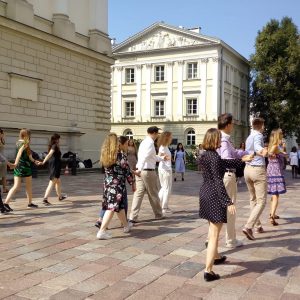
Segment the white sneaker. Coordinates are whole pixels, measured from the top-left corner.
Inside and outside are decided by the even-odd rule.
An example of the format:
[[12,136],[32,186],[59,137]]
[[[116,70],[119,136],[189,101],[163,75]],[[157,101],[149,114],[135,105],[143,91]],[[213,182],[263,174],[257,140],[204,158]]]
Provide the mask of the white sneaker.
[[172,210],[168,208],[162,210],[163,214],[172,214]]
[[226,247],[229,248],[235,248],[243,246],[243,242],[239,240],[236,240],[235,243],[231,244],[232,243],[226,243]]
[[129,233],[131,230],[133,226],[133,223],[129,222],[128,221],[128,225],[124,227],[123,231],[124,229],[124,233]]
[[99,230],[96,237],[98,238],[96,239],[105,240],[113,238],[111,237],[113,236],[106,231],[101,231]]

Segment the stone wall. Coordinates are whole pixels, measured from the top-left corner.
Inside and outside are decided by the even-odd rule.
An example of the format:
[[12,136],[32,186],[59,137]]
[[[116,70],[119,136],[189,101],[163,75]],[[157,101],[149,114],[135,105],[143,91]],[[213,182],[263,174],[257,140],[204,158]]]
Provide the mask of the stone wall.
[[[65,138],[65,149],[77,152],[83,159],[87,158],[98,159],[100,145],[104,136],[110,131],[110,67],[114,60],[109,57],[81,46],[0,16],[0,127],[4,128],[7,133],[9,143],[7,147],[8,156],[14,156],[13,142],[17,137],[17,129],[24,127],[32,129],[34,138],[35,132],[41,139],[48,138],[54,132],[60,132]],[[12,76],[18,76],[26,80],[34,80],[38,83],[37,101],[11,97],[11,87]],[[37,143],[38,152],[45,151],[46,147]]]

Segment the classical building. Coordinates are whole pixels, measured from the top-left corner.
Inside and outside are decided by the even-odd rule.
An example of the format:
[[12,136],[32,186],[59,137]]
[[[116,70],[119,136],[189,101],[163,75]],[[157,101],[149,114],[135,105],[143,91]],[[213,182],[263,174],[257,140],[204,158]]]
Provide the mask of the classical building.
[[236,124],[233,138],[236,144],[244,140],[248,133],[248,101],[249,63],[245,58],[222,40],[204,35],[200,32],[200,28],[187,29],[168,25],[164,23],[156,23],[131,37],[113,48],[113,54],[116,59],[112,74],[112,131],[139,139],[145,136],[146,130],[149,125],[154,124],[165,130],[172,131],[175,141],[181,142],[185,145],[192,145],[201,143],[207,128],[216,127],[218,114],[229,112],[233,114]]
[[77,152],[82,159],[91,158],[94,162],[99,156],[99,148],[103,138],[110,131],[110,108],[111,66],[114,61],[111,55],[111,42],[108,36],[108,0],[8,0],[0,2],[0,127],[6,131],[6,153],[11,159],[15,154],[15,145],[19,129],[24,127],[32,129],[32,149],[38,152],[42,152],[47,150],[48,139],[53,132],[61,133],[62,152],[68,151]]

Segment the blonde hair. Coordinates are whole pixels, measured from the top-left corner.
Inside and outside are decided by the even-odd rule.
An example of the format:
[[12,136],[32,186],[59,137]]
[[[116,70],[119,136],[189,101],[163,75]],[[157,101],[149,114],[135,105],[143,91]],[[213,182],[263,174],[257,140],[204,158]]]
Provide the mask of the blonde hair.
[[283,136],[282,131],[281,129],[272,130],[272,131],[270,135],[268,147],[268,152],[278,154],[279,152],[279,148],[278,148],[281,142]]
[[170,140],[169,142],[170,137],[172,134],[172,133],[168,131],[164,131],[166,132],[163,132],[160,136],[158,140],[158,143],[157,143],[159,147],[162,146],[169,146],[170,144]]
[[203,141],[202,146],[204,150],[216,150],[219,146],[221,138],[221,133],[218,129],[214,128],[210,128],[206,133]]
[[27,154],[29,155],[31,154],[31,150],[29,145],[31,136],[31,131],[29,129],[23,128],[22,130],[21,128],[19,135],[19,139],[24,140],[24,144]]
[[119,142],[116,134],[114,133],[110,133],[105,139],[102,146],[100,156],[100,163],[101,163],[103,167],[109,167],[116,163],[118,150],[119,150]]

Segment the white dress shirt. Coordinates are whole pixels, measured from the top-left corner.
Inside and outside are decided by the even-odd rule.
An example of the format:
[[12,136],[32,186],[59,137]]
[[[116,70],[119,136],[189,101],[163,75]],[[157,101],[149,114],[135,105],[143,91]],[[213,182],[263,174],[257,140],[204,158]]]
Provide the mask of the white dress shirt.
[[156,167],[156,162],[163,160],[163,159],[156,155],[156,153],[153,139],[149,136],[147,136],[141,143],[139,147],[138,154],[138,161],[136,167],[138,171],[141,171],[147,169],[155,169]]

